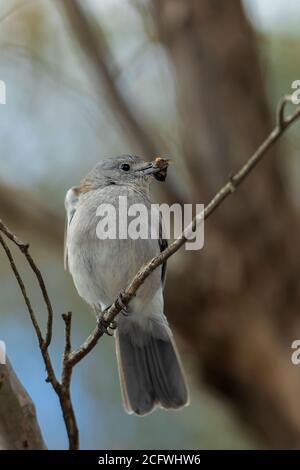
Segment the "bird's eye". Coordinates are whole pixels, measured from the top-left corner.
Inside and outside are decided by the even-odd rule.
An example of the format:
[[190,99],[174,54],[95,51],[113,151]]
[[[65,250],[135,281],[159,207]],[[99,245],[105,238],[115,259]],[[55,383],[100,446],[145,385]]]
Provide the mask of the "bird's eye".
[[130,165],[126,163],[124,163],[120,165],[120,168],[124,171],[129,171],[130,169]]

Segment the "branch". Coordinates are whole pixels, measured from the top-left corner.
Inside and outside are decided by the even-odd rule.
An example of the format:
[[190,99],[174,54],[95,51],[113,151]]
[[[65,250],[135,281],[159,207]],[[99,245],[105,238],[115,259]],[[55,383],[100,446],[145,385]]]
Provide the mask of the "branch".
[[24,255],[27,261],[36,277],[46,306],[48,315],[47,318],[47,330],[45,340],[43,337],[37,321],[23,282],[21,277],[17,269],[11,253],[1,234],[0,237],[0,242],[4,249],[10,262],[11,266],[21,290],[21,291],[30,314],[31,320],[35,329],[39,342],[41,348],[46,350],[50,344],[52,336],[53,314],[53,310],[45,284],[41,273],[34,261],[29,252],[29,244],[25,244],[14,235],[0,220],[0,231],[4,233],[8,239],[10,239],[20,250]]
[[[62,363],[61,382],[56,378],[48,351],[49,345],[51,341],[52,331],[53,311],[42,275],[29,253],[29,246],[21,242],[0,220],[0,230],[9,240],[15,244],[24,255],[36,277],[46,305],[48,314],[47,328],[45,338],[39,326],[25,287],[8,246],[0,232],[0,242],[8,258],[15,276],[19,285],[38,339],[41,352],[48,375],[47,381],[51,384],[59,398],[68,435],[70,449],[79,449],[79,435],[70,392],[71,380],[73,368],[80,361],[92,350],[103,335],[103,331],[96,327],[86,340],[78,349],[71,351],[71,325],[72,317],[71,312],[62,316],[65,323],[65,345]],[[123,304],[128,305],[142,284],[153,271],[182,247],[190,238],[190,234],[222,204],[226,198],[230,196],[263,158],[289,126],[300,117],[300,106],[293,113],[285,118],[285,108],[291,97],[283,97],[279,104],[277,114],[277,125],[262,144],[237,173],[236,172],[219,191],[201,213],[197,214],[190,224],[183,232],[167,249],[144,265],[133,278],[127,287],[104,314],[104,319],[109,325],[123,308]]]
[[[0,242],[7,256],[14,274],[21,290],[24,299],[34,328],[37,336],[40,348],[42,348],[44,340],[34,312],[30,301],[24,284],[20,274],[17,268],[12,255],[9,248],[1,234],[0,235]],[[9,233],[5,226],[0,221],[0,231],[3,228],[5,234]],[[17,245],[20,247],[22,245]]]

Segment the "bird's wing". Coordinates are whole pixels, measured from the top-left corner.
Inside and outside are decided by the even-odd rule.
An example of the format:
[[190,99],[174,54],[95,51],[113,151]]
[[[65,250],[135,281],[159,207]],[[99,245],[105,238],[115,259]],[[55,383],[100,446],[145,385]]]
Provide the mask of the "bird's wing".
[[[159,221],[159,241],[158,239],[160,250],[162,253],[168,246],[168,242],[166,238],[164,236],[163,222],[162,218],[162,214],[160,212]],[[161,276],[163,287],[164,287],[166,276],[167,264],[166,260],[162,265],[162,271]]]
[[68,230],[69,226],[76,211],[79,201],[79,197],[78,192],[76,187],[72,187],[67,191],[65,199],[66,220],[65,221],[64,244],[64,267],[66,271],[68,267],[68,248],[67,244]]

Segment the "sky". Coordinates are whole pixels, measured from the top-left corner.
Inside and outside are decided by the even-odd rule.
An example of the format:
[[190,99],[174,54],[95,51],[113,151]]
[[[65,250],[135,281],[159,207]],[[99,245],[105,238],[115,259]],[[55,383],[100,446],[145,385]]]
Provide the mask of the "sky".
[[244,4],[251,20],[258,29],[268,31],[276,30],[284,32],[293,31],[297,32],[299,29],[300,5],[299,0],[244,0]]

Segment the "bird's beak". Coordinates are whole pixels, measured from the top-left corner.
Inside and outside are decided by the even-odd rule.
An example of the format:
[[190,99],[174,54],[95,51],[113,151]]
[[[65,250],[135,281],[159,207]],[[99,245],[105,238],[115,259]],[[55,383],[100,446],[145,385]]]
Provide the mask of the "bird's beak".
[[153,174],[153,175],[157,174],[166,170],[169,165],[169,161],[170,160],[159,157],[157,157],[154,161],[150,162],[144,166],[136,170],[136,172],[140,173],[140,172],[144,175],[149,175]]

